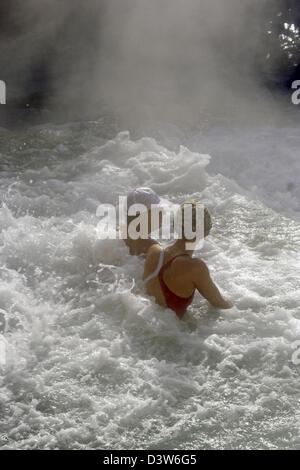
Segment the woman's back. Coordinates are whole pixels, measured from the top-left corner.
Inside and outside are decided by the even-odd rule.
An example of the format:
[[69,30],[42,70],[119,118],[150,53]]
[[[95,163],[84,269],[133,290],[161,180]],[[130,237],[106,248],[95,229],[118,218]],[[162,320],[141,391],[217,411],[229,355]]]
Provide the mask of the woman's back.
[[160,305],[178,310],[184,310],[184,306],[192,301],[195,287],[188,273],[188,267],[191,257],[186,253],[178,253],[174,248],[174,244],[164,249],[159,245],[154,245],[149,251],[146,264],[143,278],[145,282],[147,293],[155,297],[157,301]]
[[168,307],[174,310],[178,316],[182,317],[186,309],[193,299],[195,288],[214,306],[221,308],[230,308],[230,304],[224,299],[210,277],[208,269],[205,263],[197,258],[192,258],[190,253],[178,246],[178,241],[164,249],[159,245],[154,245],[149,248],[145,264],[143,279],[145,283],[148,295],[155,297],[157,303],[164,307]]
[[[198,209],[203,207],[199,201],[193,200],[182,203],[178,212],[179,227],[181,226],[181,236],[171,245],[164,249],[159,245],[154,245],[149,248],[146,259],[143,278],[148,294],[155,297],[157,303],[165,307],[168,307],[174,310],[178,316],[182,317],[193,299],[195,288],[214,306],[220,308],[230,308],[231,306],[222,296],[210,276],[209,271],[205,263],[201,260],[197,258],[192,258],[193,250],[200,235],[206,237],[209,233],[212,225],[210,215],[206,207],[202,211],[203,218],[202,219],[203,229],[197,236],[198,216]],[[190,222],[190,227],[194,236],[191,241],[194,243],[188,243],[185,237],[186,233],[186,222]],[[184,213],[188,207],[190,210],[190,214]]]

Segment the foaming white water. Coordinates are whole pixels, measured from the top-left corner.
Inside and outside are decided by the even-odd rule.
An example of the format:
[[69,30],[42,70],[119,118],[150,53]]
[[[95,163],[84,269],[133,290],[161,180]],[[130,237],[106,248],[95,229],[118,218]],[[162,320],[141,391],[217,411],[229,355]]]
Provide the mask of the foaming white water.
[[[133,448],[169,449],[224,448],[299,448],[299,367],[292,362],[293,344],[300,336],[299,287],[299,223],[276,213],[253,199],[234,182],[221,175],[209,175],[205,169],[209,162],[209,156],[191,152],[182,146],[178,152],[168,150],[153,139],[145,138],[133,141],[125,131],[110,140],[102,139],[96,123],[64,126],[45,126],[23,133],[6,133],[1,157],[3,168],[1,187],[3,204],[0,210],[1,233],[0,238],[0,319],[6,317],[5,338],[7,342],[6,365],[1,368],[1,448]],[[209,263],[213,277],[235,306],[229,311],[216,312],[199,295],[182,322],[170,311],[159,307],[139,288],[143,260],[129,255],[126,247],[121,240],[100,240],[97,228],[96,207],[102,202],[117,203],[118,196],[139,185],[150,186],[161,195],[177,202],[193,196],[202,199],[212,211],[215,226],[200,255]]]

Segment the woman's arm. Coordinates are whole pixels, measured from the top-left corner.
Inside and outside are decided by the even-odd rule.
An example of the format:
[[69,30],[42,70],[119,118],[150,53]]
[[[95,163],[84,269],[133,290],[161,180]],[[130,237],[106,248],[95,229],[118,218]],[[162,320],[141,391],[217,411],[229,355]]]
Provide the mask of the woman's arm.
[[210,276],[209,269],[203,261],[199,260],[195,260],[194,268],[192,274],[193,278],[193,282],[195,286],[201,294],[204,297],[208,300],[211,305],[217,308],[224,309],[228,309],[232,307],[230,303],[223,298],[219,290],[212,280]]

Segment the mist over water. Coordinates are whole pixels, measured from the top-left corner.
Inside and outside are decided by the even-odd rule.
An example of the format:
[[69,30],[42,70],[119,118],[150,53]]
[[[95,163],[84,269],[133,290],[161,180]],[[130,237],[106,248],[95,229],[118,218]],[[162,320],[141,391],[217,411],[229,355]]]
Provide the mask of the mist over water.
[[[132,449],[133,443],[137,449],[299,449],[299,367],[292,359],[300,333],[299,285],[300,247],[299,139],[298,110],[263,87],[257,68],[261,1],[97,0],[79,1],[18,1],[10,17],[11,24],[19,24],[18,36],[9,33],[0,53],[10,91],[15,97],[42,88],[46,123],[12,129],[0,127],[0,333],[5,337],[5,361],[0,357],[0,445],[2,449]],[[139,186],[147,186],[176,203],[193,198],[201,199],[212,212],[213,229],[199,255],[206,261],[217,284],[234,306],[230,311],[216,311],[199,295],[181,322],[171,310],[159,308],[140,286],[144,260],[131,256],[122,240],[102,240],[96,210],[100,203],[118,204],[118,197]]]
[[[15,7],[10,13],[12,23],[18,25],[18,33],[9,35],[0,48],[0,55],[4,74],[15,93],[23,93],[39,87],[45,88],[45,102],[57,110],[64,110],[66,106],[88,116],[98,114],[101,106],[122,118],[122,122],[161,119],[192,123],[199,120],[202,112],[226,114],[236,119],[251,120],[274,112],[275,102],[262,86],[257,67],[257,60],[261,35],[259,27],[264,2],[256,0],[228,0],[224,2],[217,0],[162,0],[113,0],[109,1],[97,0],[59,2],[55,0],[30,0],[26,2],[16,1]],[[27,90],[22,89],[27,82]]]

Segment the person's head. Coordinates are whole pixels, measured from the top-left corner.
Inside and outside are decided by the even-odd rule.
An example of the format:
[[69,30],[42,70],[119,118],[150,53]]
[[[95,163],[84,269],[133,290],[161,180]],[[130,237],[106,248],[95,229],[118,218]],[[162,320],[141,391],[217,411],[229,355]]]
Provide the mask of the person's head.
[[[162,219],[164,208],[168,203],[167,201],[161,198],[150,188],[145,187],[141,187],[133,190],[127,196],[127,228],[129,224],[139,217],[139,220],[147,222],[147,228],[148,234],[160,228],[162,224]],[[133,213],[131,214],[130,207]],[[156,220],[156,226],[155,223],[155,218]]]
[[[208,236],[212,227],[212,223],[210,214],[206,206],[202,205],[204,204],[199,201],[194,199],[183,201],[183,203],[180,206],[176,215],[177,220],[179,224],[179,228],[181,232],[182,239],[188,242],[193,243],[197,243],[203,236],[206,237]],[[190,238],[190,236],[187,236],[187,231],[191,231],[197,235],[193,238]],[[188,222],[188,226],[186,226],[186,222]]]

